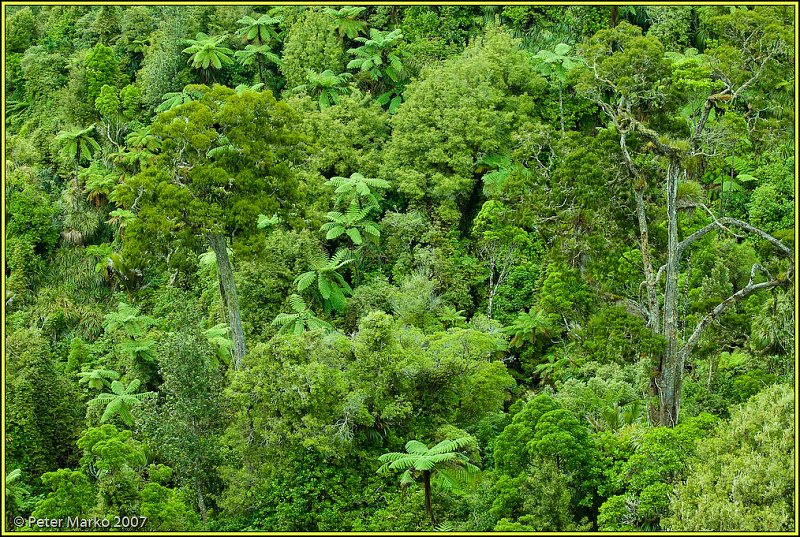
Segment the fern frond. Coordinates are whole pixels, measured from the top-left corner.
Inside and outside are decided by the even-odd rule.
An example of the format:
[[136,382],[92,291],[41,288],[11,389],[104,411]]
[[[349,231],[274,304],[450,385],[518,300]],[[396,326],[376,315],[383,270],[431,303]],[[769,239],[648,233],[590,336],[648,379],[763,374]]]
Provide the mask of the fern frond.
[[302,292],[310,286],[314,279],[316,275],[316,271],[309,271],[302,274],[296,278],[294,282],[297,286],[298,291]]
[[299,317],[295,322],[293,329],[293,333],[296,335],[301,335],[304,331],[304,322]]
[[423,455],[428,453],[428,447],[423,443],[417,440],[409,440],[405,446],[406,451],[411,454],[419,455]]
[[121,398],[116,398],[109,403],[101,417],[100,421],[105,423],[109,419],[122,408],[123,402]]
[[412,474],[410,470],[406,470],[401,476],[400,483],[403,488],[407,487],[415,483],[415,481]]
[[120,417],[125,424],[129,426],[133,426],[133,418],[128,408],[124,405],[119,408],[119,413]]
[[275,317],[271,323],[272,326],[285,326],[294,321],[298,318],[297,314],[280,313]]
[[127,394],[131,394],[135,392],[139,387],[141,384],[141,380],[137,378],[137,379],[132,380],[128,386],[125,390],[126,395]]
[[363,243],[363,239],[360,233],[357,228],[350,228],[345,231],[355,245],[360,245]]
[[[326,240],[332,240],[339,237],[346,231],[344,226],[339,224],[335,224],[331,223],[332,224],[330,228],[326,234]],[[325,227],[327,224],[322,227],[325,228]],[[320,230],[325,231],[325,229]]]
[[121,395],[125,393],[125,387],[120,381],[116,380],[112,382],[111,386],[111,390],[114,394],[119,395]]
[[460,450],[470,447],[476,447],[476,439],[470,435],[455,439],[447,439],[440,442],[435,446],[431,448],[430,453],[433,454],[438,454]]
[[296,294],[291,294],[288,300],[293,310],[299,314],[303,312],[307,309],[307,305],[303,299],[303,298]]

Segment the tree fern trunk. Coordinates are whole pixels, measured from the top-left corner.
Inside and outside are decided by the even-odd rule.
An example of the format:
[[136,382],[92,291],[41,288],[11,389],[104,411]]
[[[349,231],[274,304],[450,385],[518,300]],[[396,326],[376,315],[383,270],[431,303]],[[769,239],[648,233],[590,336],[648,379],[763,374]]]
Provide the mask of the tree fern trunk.
[[423,474],[424,487],[425,497],[425,505],[426,511],[430,518],[432,524],[435,528],[436,523],[432,509],[431,496],[430,471],[425,471]]

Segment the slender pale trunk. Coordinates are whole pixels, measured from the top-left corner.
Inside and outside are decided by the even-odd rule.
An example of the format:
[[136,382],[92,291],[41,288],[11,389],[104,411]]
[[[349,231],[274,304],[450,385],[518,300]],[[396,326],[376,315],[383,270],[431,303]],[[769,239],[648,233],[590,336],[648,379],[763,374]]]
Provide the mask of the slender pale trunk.
[[207,524],[207,510],[203,495],[201,489],[200,485],[198,480],[195,480],[195,489],[197,497],[198,506],[203,524]]
[[496,263],[494,259],[491,262],[489,284],[489,291],[487,313],[487,318],[492,319],[493,301],[496,289],[494,278],[495,274]]
[[648,300],[648,323],[651,329],[656,333],[660,333],[660,323],[659,302],[656,287],[657,283],[650,254],[649,239],[649,230],[645,211],[644,192],[644,188],[637,188],[634,190],[636,202],[636,210],[639,227],[640,237],[640,247],[642,255],[643,267],[645,278],[645,283]]
[[678,416],[683,364],[683,353],[679,352],[678,329],[678,277],[680,258],[677,223],[677,192],[680,167],[676,161],[671,161],[668,167],[667,178],[667,260],[665,272],[665,285],[663,315],[663,335],[666,341],[666,348],[657,383],[659,402],[658,422],[662,425],[674,426],[678,420]]
[[224,236],[220,234],[209,234],[207,239],[215,254],[221,294],[228,313],[234,347],[234,370],[240,370],[243,366],[243,360],[246,350],[237,294],[231,266],[227,251],[227,244]]
[[688,297],[690,281],[692,272],[692,268],[691,264],[692,258],[691,253],[687,259],[687,264],[682,301],[683,307],[682,306],[681,329],[681,338],[686,339],[686,321],[689,311],[689,299]]

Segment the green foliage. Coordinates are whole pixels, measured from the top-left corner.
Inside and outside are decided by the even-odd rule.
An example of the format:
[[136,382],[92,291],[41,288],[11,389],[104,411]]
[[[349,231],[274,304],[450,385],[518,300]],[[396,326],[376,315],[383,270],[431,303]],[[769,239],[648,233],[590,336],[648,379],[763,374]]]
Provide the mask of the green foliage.
[[37,183],[23,174],[8,174],[6,186],[6,208],[7,212],[6,231],[6,246],[9,253],[6,262],[13,278],[21,283],[31,283],[35,276],[38,263],[36,254],[46,256],[50,254],[58,238],[58,229],[55,222],[57,214],[56,209],[50,203],[45,193]]
[[[223,375],[212,349],[202,335],[192,330],[174,333],[165,338],[160,351],[161,394],[163,399],[154,412],[143,416],[141,426],[147,437],[146,442],[151,450],[174,469],[172,481],[186,489],[181,491],[146,485],[142,492],[143,510],[145,502],[154,502],[153,509],[159,513],[165,527],[197,527],[199,522],[193,506],[201,502],[209,509],[214,507],[212,497],[220,491],[217,468],[221,463],[219,440],[224,425],[225,407],[222,399]],[[186,518],[171,519],[169,514],[174,511],[187,513]],[[150,480],[166,485],[165,480],[156,480],[151,469]],[[208,515],[201,510],[202,517]]]
[[[713,227],[714,217],[737,218],[794,247],[794,12],[784,6],[341,6],[145,6],[9,6],[5,17],[6,523],[22,518],[148,516],[147,529],[158,531],[400,532],[751,530],[791,531],[792,515],[794,289],[784,284],[796,270],[774,245],[737,224]],[[707,313],[731,295],[688,354],[677,358],[662,334],[672,331],[680,349]],[[677,424],[654,426],[669,372],[675,372]],[[712,229],[684,250],[674,279],[675,243]],[[664,178],[677,187],[676,212],[668,212]]]
[[493,531],[575,531],[586,528],[586,522],[580,526],[575,523],[571,510],[572,499],[566,476],[559,471],[554,463],[545,461],[517,477],[501,475],[493,485],[492,491],[494,498],[488,513],[495,522]]
[[546,340],[553,334],[553,328],[551,319],[540,309],[532,308],[526,313],[521,311],[512,324],[506,330],[508,334],[512,336],[510,343],[514,347],[518,348],[523,346],[527,343],[533,344],[540,340]]
[[116,88],[108,85],[104,84],[100,90],[100,92],[95,102],[95,108],[103,117],[110,118],[115,118],[121,114],[121,102]]
[[38,502],[31,515],[37,518],[48,518],[87,517],[92,511],[95,506],[96,491],[92,483],[84,472],[80,470],[60,469],[56,471],[46,473],[41,476],[42,483],[50,490],[45,498]]
[[286,34],[282,59],[281,71],[286,79],[286,88],[294,88],[303,84],[307,79],[307,74],[309,70],[316,73],[321,73],[327,70],[333,73],[343,73],[345,56],[340,37],[338,33],[336,21],[319,8],[311,7],[303,11],[299,18],[287,29]]
[[371,212],[372,207],[359,207],[358,201],[353,200],[345,213],[337,211],[328,212],[326,216],[330,220],[322,226],[319,230],[326,232],[325,239],[332,240],[337,238],[344,234],[348,236],[355,246],[361,246],[364,240],[364,236],[371,237],[375,240],[381,235],[376,223],[366,219],[367,215]]
[[243,66],[247,66],[255,64],[259,70],[259,78],[262,83],[266,83],[265,67],[268,62],[281,66],[281,60],[279,56],[272,51],[272,47],[268,44],[255,45],[249,44],[242,50],[239,50],[234,53],[234,58],[238,59]]
[[521,411],[514,415],[511,422],[496,439],[495,446],[495,468],[502,473],[513,476],[521,474],[532,461],[531,455],[527,453],[527,445],[533,438],[536,425],[543,415],[550,411],[558,409],[560,405],[549,396],[541,394],[525,404]]
[[111,387],[111,382],[119,379],[119,375],[116,371],[100,369],[93,369],[95,370],[77,373],[80,378],[79,383],[86,384],[87,387],[98,390]]
[[707,435],[716,420],[710,414],[702,414],[694,418],[684,420],[674,428],[659,427],[646,430],[636,443],[632,454],[611,477],[612,484],[620,493],[611,497],[600,506],[598,517],[598,529],[611,531],[638,528],[650,530],[660,529],[660,520],[669,513],[670,495],[674,486],[685,476],[689,457],[695,453],[697,441]]
[[699,441],[695,455],[689,461],[689,468],[684,481],[677,486],[670,503],[671,515],[661,523],[668,530],[689,531],[725,531],[732,528],[743,531],[750,529],[781,531],[791,527],[793,498],[792,459],[794,455],[793,439],[795,422],[793,418],[794,392],[789,385],[777,385],[761,392],[733,412],[730,421],[719,423],[712,433]]
[[89,135],[95,130],[93,125],[83,129],[77,127],[72,129],[59,132],[56,137],[56,141],[62,146],[62,154],[69,159],[74,159],[76,166],[83,162],[87,162],[91,160],[94,153],[100,149],[99,143]]
[[145,48],[141,65],[136,82],[142,87],[143,100],[150,106],[154,106],[161,102],[163,94],[178,91],[190,82],[187,75],[182,72],[185,65],[181,52],[184,47],[181,42],[188,34],[188,20],[189,10],[174,9],[168,12],[150,38],[152,45]]
[[6,399],[6,455],[9,466],[20,469],[25,475],[38,476],[66,465],[72,457],[72,445],[79,429],[80,414],[83,410],[77,393],[69,381],[60,374],[48,343],[38,331],[23,329],[7,332],[5,344],[7,378],[5,387]]
[[457,223],[477,182],[474,176],[476,155],[498,153],[509,145],[519,108],[529,101],[523,94],[539,94],[543,80],[534,73],[526,55],[508,35],[498,31],[493,31],[477,41],[462,55],[426,72],[423,78],[408,85],[405,92],[405,102],[394,116],[392,142],[387,146],[384,176],[395,178],[398,191],[415,206],[429,211],[447,223]]
[[356,57],[347,64],[347,69],[359,69],[360,72],[369,74],[370,78],[374,81],[381,79],[385,76],[395,83],[399,82],[403,72],[403,67],[401,59],[392,49],[399,46],[402,42],[403,36],[400,28],[386,34],[377,29],[371,28],[369,38],[363,37],[357,37],[353,40],[363,44],[358,47],[349,49],[348,52]]
[[93,49],[87,54],[85,60],[88,89],[88,98],[90,103],[94,103],[100,94],[103,86],[107,85],[114,88],[117,87],[122,78],[118,60],[112,48],[106,46],[101,43],[97,43]]
[[641,318],[633,316],[620,307],[612,307],[600,310],[590,317],[582,335],[580,346],[582,353],[592,360],[602,363],[615,362],[623,364],[633,364],[642,360],[655,361],[664,349],[664,341],[645,326],[645,322]]
[[7,29],[5,37],[8,52],[23,52],[35,42],[38,31],[35,16],[30,7],[25,7],[21,9],[9,14],[7,20]]
[[[253,225],[258,215],[276,212],[281,205],[276,198],[293,199],[298,195],[297,184],[290,163],[302,149],[300,138],[293,127],[296,123],[296,114],[284,103],[277,103],[269,92],[244,91],[241,95],[232,90],[218,86],[211,90],[201,86],[188,87],[186,91],[199,91],[203,97],[162,113],[152,127],[152,133],[163,141],[154,164],[127,181],[119,197],[121,206],[130,210],[137,198],[137,218],[127,226],[123,256],[136,265],[146,260],[150,263],[161,261],[151,254],[164,255],[171,240],[178,240],[183,247],[170,256],[171,264],[185,269],[197,260],[193,251],[206,233],[230,232],[246,245],[258,235]],[[216,148],[230,146],[236,150],[212,152]],[[177,184],[172,180],[173,174],[185,178]],[[195,150],[186,153],[183,144],[189,144]],[[275,197],[261,195],[266,191],[274,191]],[[189,209],[189,218],[183,217],[185,207]]]
[[157,483],[148,483],[141,489],[141,502],[139,510],[141,516],[147,517],[147,523],[159,531],[190,531],[202,528],[200,518],[192,507],[191,494],[183,490],[179,491],[165,487]]
[[164,101],[154,110],[157,112],[161,112],[172,109],[182,104],[185,104],[193,100],[202,96],[202,93],[198,91],[190,91],[187,86],[183,91],[166,93],[161,97]]
[[348,202],[352,205],[354,201],[361,201],[362,206],[379,209],[379,199],[375,191],[389,188],[389,184],[386,180],[364,177],[361,173],[355,172],[349,178],[336,176],[328,180],[329,185],[336,187],[334,191],[337,196],[335,200],[336,205],[342,205]]
[[125,334],[133,338],[144,336],[150,326],[154,325],[157,322],[152,317],[139,315],[140,311],[137,307],[129,305],[124,302],[120,302],[117,307],[117,311],[109,313],[105,316],[105,320],[103,326],[107,332],[112,332],[121,328]]

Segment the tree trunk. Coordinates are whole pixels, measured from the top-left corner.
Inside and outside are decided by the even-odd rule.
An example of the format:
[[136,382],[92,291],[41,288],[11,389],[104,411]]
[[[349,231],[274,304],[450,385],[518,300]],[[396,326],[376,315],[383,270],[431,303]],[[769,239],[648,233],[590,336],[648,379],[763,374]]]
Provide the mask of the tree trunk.
[[80,146],[79,144],[76,156],[75,171],[75,177],[74,186],[75,190],[72,202],[74,210],[77,211],[79,206],[79,201],[81,194],[81,190],[79,177],[80,163]]
[[660,332],[660,322],[659,303],[656,291],[657,284],[650,255],[649,238],[649,233],[645,210],[644,193],[642,188],[636,188],[635,193],[637,218],[639,226],[640,238],[640,249],[642,254],[643,268],[645,276],[645,283],[648,300],[648,326],[656,333]]
[[234,347],[234,370],[240,370],[243,365],[243,359],[246,351],[237,294],[231,266],[227,251],[227,244],[224,236],[220,234],[208,234],[208,241],[216,256],[217,269],[222,297],[228,313]]
[[493,301],[496,288],[494,280],[495,268],[496,265],[494,259],[492,259],[490,269],[489,288],[488,303],[487,312],[487,316],[490,320],[492,317]]
[[432,509],[431,496],[430,471],[424,471],[423,476],[424,487],[425,497],[425,505],[426,511],[430,518],[432,525],[435,528],[436,523]]
[[673,159],[668,166],[667,179],[667,228],[668,236],[663,315],[663,335],[666,340],[666,348],[656,384],[659,398],[658,424],[663,425],[674,426],[678,420],[680,389],[683,365],[678,344],[678,277],[680,258],[677,224],[677,191],[680,166]]
[[204,499],[199,482],[196,478],[195,480],[195,490],[196,490],[198,506],[203,524],[207,524],[207,510]]
[[560,119],[561,133],[563,134],[565,131],[564,117],[563,104],[563,91],[562,84],[559,84],[559,99]]

